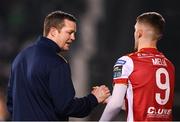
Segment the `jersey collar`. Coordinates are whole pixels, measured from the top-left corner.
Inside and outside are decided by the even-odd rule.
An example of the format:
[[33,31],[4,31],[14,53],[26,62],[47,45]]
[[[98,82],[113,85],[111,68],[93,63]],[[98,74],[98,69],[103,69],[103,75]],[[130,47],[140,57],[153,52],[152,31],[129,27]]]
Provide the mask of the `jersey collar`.
[[137,52],[146,52],[157,53],[158,52],[157,48],[142,48]]

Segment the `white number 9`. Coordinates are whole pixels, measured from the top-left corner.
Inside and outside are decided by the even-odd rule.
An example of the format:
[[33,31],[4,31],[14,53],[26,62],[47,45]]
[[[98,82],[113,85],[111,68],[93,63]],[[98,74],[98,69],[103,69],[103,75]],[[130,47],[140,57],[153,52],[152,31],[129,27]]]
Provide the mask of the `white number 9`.
[[[159,89],[164,90],[165,90],[165,97],[166,98],[162,99],[160,93],[156,93],[155,96],[155,98],[158,104],[163,105],[164,105],[168,102],[170,93],[170,88],[169,79],[169,75],[166,69],[164,68],[159,68],[156,72],[156,83]],[[164,85],[161,81],[161,75],[164,74],[165,76],[165,82]]]

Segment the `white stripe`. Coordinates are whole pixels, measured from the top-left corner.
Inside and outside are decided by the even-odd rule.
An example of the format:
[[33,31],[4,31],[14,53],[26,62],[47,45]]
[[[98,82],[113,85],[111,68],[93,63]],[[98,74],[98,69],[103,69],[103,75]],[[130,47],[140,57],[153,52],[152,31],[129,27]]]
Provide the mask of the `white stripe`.
[[130,122],[134,121],[134,117],[133,108],[133,92],[132,85],[129,80],[129,84],[127,85],[129,85],[127,91],[127,96],[126,97],[128,101],[128,112],[127,121],[132,121]]
[[114,80],[119,79],[120,79],[120,80],[124,78],[124,79],[128,79],[128,77],[126,76],[120,76],[122,77],[113,78]]

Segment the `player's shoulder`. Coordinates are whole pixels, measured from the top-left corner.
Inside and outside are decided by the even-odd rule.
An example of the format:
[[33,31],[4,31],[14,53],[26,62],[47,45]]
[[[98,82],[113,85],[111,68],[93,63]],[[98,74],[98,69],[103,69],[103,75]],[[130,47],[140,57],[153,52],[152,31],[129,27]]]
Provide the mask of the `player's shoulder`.
[[133,62],[130,56],[128,55],[130,54],[125,54],[127,55],[124,55],[117,59],[116,64],[115,62],[115,67],[116,65],[120,65],[131,64]]
[[165,59],[168,65],[168,66],[173,68],[174,71],[175,69],[175,67],[171,60],[166,57],[163,59]]
[[136,57],[141,53],[137,51],[136,52],[128,53],[127,56],[131,58]]
[[161,52],[160,53],[161,57],[162,58],[166,61],[168,65],[174,69],[175,69],[175,67],[173,63],[170,59],[165,56],[166,55]]
[[119,58],[118,60],[129,60],[133,58],[135,56],[137,56],[137,52],[131,52],[133,53],[128,53]]

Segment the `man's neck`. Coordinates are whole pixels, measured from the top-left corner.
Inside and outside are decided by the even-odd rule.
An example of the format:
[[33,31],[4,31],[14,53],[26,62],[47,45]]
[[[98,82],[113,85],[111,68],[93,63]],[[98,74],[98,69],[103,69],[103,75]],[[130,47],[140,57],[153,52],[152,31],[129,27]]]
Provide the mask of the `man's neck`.
[[138,51],[143,48],[157,48],[157,44],[156,46],[157,42],[156,40],[150,40],[146,39],[148,40],[140,40],[138,46]]

